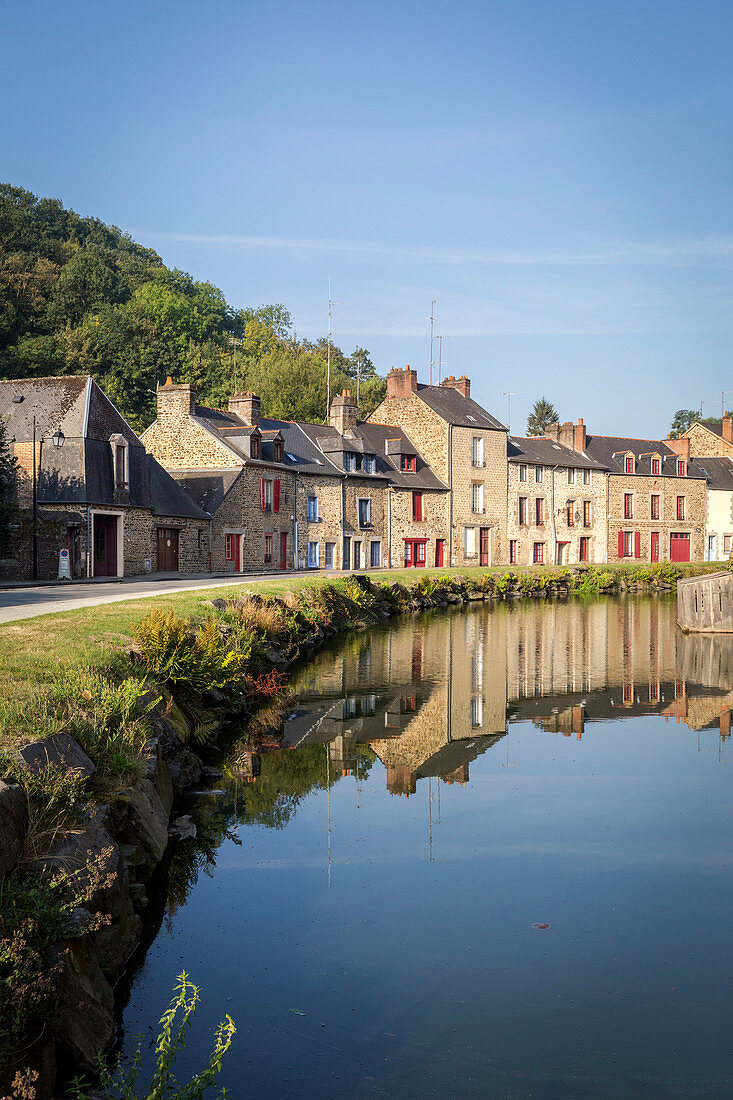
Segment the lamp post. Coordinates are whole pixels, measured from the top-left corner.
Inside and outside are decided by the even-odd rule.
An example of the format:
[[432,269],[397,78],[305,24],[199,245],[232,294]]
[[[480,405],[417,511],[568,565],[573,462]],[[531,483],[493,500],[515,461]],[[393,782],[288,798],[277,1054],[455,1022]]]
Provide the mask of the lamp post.
[[[33,580],[38,580],[38,502],[37,495],[39,472],[42,466],[42,454],[44,439],[42,432],[39,441],[39,453],[38,462],[36,462],[36,418],[34,414],[33,421],[33,464],[32,497],[33,547]],[[54,448],[58,450],[64,445],[65,435],[58,427],[51,438]]]

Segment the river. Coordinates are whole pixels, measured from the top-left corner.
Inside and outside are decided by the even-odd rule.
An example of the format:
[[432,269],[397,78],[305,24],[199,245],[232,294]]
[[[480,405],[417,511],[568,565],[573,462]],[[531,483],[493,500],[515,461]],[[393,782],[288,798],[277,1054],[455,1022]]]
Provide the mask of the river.
[[731,914],[733,910],[730,719],[733,691],[733,639],[684,637],[676,630],[674,598],[631,598],[590,601],[523,600],[402,618],[323,650],[297,671],[283,713],[273,706],[256,723],[264,751],[252,754],[245,734],[223,758],[218,792],[188,799],[200,827],[197,842],[180,845],[172,859],[161,926],[132,978],[123,1018],[125,1051],[142,1035],[145,1068],[151,1063],[150,1041],[182,967],[202,989],[202,1007],[178,1065],[181,1078],[204,1065],[216,1022],[229,1012],[239,1029],[220,1079],[234,1097],[635,1097],[707,1096],[733,1090]]

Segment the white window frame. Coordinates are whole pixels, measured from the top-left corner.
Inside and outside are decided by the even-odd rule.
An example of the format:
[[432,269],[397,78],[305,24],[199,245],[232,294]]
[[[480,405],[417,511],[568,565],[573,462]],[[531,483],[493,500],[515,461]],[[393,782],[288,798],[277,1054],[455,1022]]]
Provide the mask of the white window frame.
[[319,522],[319,501],[317,496],[308,494],[307,499],[307,522]]
[[472,512],[475,514],[484,514],[484,485],[480,482],[472,482]]
[[518,469],[518,481],[521,483],[527,483],[527,472],[528,468],[526,464],[519,464]]
[[308,553],[307,560],[308,568],[319,568],[320,549],[320,545],[318,541],[308,541]]
[[[370,529],[372,526],[372,503],[371,498],[357,498],[357,517],[359,529]],[[362,523],[362,505],[366,505],[366,520]]]
[[468,558],[477,556],[477,527],[467,526],[464,529],[464,556]]
[[483,437],[475,436],[472,439],[472,465],[475,467],[484,467],[484,441]]

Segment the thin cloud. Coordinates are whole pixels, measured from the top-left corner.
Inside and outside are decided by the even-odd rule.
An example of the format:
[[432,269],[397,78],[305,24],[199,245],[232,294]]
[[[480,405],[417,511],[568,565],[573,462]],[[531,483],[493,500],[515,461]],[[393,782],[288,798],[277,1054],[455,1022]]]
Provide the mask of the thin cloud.
[[134,235],[156,240],[230,248],[245,248],[327,253],[356,253],[389,256],[405,259],[453,264],[465,264],[545,266],[662,265],[672,266],[693,265],[697,262],[733,259],[733,237],[714,237],[663,242],[614,242],[596,250],[526,252],[410,245],[386,242],[343,240],[327,238],[264,236],[243,236],[227,234],[168,233],[134,230]]

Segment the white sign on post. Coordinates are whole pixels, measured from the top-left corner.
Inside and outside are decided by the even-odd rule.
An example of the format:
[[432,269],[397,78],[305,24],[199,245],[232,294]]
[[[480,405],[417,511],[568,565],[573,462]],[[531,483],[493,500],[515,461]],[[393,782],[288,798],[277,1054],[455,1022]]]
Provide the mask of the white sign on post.
[[71,579],[70,562],[70,557],[68,549],[62,549],[60,552],[59,558],[58,579]]

